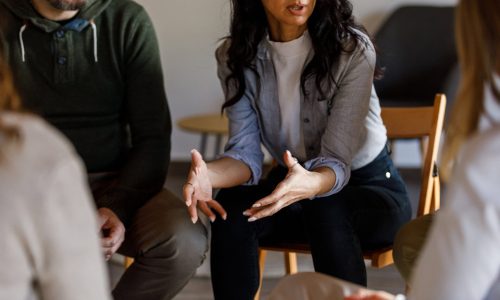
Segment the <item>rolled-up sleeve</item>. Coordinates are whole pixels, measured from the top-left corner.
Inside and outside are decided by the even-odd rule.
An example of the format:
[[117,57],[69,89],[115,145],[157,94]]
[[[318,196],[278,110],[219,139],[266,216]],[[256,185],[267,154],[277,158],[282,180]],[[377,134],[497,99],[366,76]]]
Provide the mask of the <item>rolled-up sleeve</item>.
[[321,167],[327,167],[334,171],[336,178],[335,182],[331,190],[326,193],[315,196],[318,197],[325,197],[333,194],[338,192],[346,185],[349,180],[350,176],[350,170],[346,164],[337,159],[328,157],[318,157],[304,163],[304,168],[308,170],[313,170],[317,169]]
[[[262,167],[264,156],[261,147],[260,131],[259,124],[256,113],[250,102],[251,96],[247,90],[241,99],[236,103],[226,109],[229,122],[229,136],[226,144],[224,153],[218,157],[228,157],[245,163],[249,168],[252,175],[250,179],[246,184],[251,185],[257,184],[261,177],[262,173]],[[235,87],[226,80],[230,73],[226,61],[226,55],[229,42],[227,41],[219,47],[216,52],[216,56],[218,64],[218,75],[225,97],[226,102],[235,92]]]

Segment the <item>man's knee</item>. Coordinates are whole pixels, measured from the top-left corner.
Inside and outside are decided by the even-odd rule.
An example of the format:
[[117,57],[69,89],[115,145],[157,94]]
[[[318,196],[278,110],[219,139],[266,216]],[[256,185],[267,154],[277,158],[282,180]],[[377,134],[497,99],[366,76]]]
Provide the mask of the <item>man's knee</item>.
[[404,279],[408,282],[417,259],[425,242],[429,230],[432,223],[433,215],[426,215],[426,216],[413,220],[402,227],[398,232],[395,238],[393,249],[393,256],[395,264]]
[[176,264],[185,268],[191,265],[194,269],[201,264],[205,258],[206,253],[208,249],[208,239],[209,227],[200,220],[194,225],[190,218],[185,205],[177,196],[166,190],[163,190],[143,207],[138,213],[131,229],[130,236],[134,241],[137,256],[154,259],[157,264],[175,268]]
[[160,258],[159,262],[163,261],[168,268],[174,268],[195,269],[201,265],[205,258],[208,248],[208,236],[207,231],[202,223],[199,221],[195,224],[186,224],[182,222],[173,224],[169,223],[167,229],[162,233],[162,238],[158,239],[158,243],[154,248],[143,251],[145,257]]

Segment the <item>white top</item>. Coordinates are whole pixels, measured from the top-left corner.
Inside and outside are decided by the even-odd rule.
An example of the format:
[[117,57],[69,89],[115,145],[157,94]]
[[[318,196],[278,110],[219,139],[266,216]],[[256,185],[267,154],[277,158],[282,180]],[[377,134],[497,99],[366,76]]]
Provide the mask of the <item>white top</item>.
[[96,215],[86,183],[82,165],[71,146],[62,136],[39,119],[34,117],[2,113],[0,117],[4,122],[18,127],[22,137],[20,143],[10,143],[5,146],[5,140],[0,138],[0,147],[3,151],[0,164],[0,300],[20,300],[35,299],[68,300],[110,299],[108,289],[108,281],[99,242]]
[[[481,117],[480,133],[466,143],[464,147],[446,195],[446,205],[437,215],[425,246],[419,258],[414,272],[412,288],[408,298],[413,300],[428,299],[446,299],[461,300],[500,299],[500,195],[500,105],[487,90],[485,96],[485,107],[490,116],[487,121]],[[499,77],[495,76],[496,85],[500,87]]]
[[[484,108],[485,114],[482,115],[479,120],[479,130],[483,130],[487,129],[491,127],[496,123],[498,124],[500,121],[500,104],[496,101],[492,91],[489,85],[490,84],[486,84],[484,94]],[[498,74],[494,74],[493,79],[497,88],[500,89],[500,77]]]
[[269,40],[272,49],[271,56],[275,71],[277,80],[278,96],[280,108],[281,124],[281,128],[282,134],[285,138],[286,144],[293,155],[302,161],[306,160],[306,155],[304,141],[301,126],[300,106],[301,94],[300,80],[303,69],[308,56],[312,48],[312,43],[309,35],[306,30],[302,36],[294,40],[287,42],[274,42]]

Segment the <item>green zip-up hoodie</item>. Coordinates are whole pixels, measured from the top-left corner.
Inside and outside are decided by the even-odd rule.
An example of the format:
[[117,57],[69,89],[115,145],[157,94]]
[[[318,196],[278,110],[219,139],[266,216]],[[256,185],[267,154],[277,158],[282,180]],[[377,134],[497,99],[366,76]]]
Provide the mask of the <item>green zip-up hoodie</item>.
[[36,12],[28,0],[0,0],[0,36],[13,71],[16,83],[26,108],[41,115],[67,136],[83,159],[89,173],[117,172],[116,182],[96,200],[97,206],[111,208],[127,225],[136,210],[161,189],[165,179],[169,162],[171,123],[165,92],[157,41],[152,24],[145,10],[138,4],[129,0],[89,0],[74,19],[64,24],[45,19]]

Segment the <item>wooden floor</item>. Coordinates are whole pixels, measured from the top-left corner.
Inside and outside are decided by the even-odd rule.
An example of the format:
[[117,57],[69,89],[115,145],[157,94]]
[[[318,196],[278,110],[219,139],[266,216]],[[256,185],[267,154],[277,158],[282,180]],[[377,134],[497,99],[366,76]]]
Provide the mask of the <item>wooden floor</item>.
[[[392,293],[403,293],[405,285],[404,282],[394,266],[386,267],[382,269],[377,269],[367,266],[368,288],[388,291]],[[198,270],[197,274],[174,299],[177,300],[206,300],[213,299],[209,273],[208,262],[205,262]],[[264,298],[284,274],[283,254],[270,252],[267,259],[264,275],[263,289],[262,294]],[[181,195],[180,188],[184,182],[189,168],[187,163],[174,163],[171,164],[167,181],[167,186],[176,194]],[[401,170],[401,173],[407,184],[410,195],[410,199],[413,205],[417,203],[419,181],[419,170]],[[123,268],[121,263],[121,259],[117,258],[110,262],[110,276],[112,284],[116,283],[123,272]],[[298,255],[299,271],[313,271],[311,255]]]
[[[368,287],[374,289],[388,291],[392,293],[403,293],[405,285],[404,282],[394,266],[390,266],[382,269],[377,269],[367,266],[368,282]],[[211,283],[209,275],[205,269],[208,265],[204,263],[195,277],[193,277],[183,290],[173,300],[213,300]],[[266,295],[268,295],[271,290],[284,275],[283,258],[281,253],[270,253],[268,255],[264,276],[262,295],[264,300]],[[123,272],[122,261],[117,258],[109,264],[112,284],[115,284]],[[309,255],[304,255],[300,254],[298,258],[299,264],[299,271],[313,271],[312,261]]]

